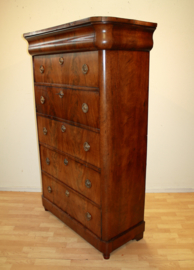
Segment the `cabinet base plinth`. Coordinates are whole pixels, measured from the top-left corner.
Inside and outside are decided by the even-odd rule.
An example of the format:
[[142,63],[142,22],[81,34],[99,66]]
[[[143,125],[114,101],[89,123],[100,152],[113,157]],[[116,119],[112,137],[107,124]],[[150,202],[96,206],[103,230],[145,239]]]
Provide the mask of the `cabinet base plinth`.
[[93,233],[76,220],[74,219],[55,205],[48,200],[42,196],[42,200],[44,208],[52,213],[77,233],[98,250],[103,253],[104,259],[109,259],[110,255],[111,252],[126,243],[131,240],[136,239],[137,241],[143,238],[143,234],[145,226],[145,222],[143,221],[142,221],[128,230],[110,240],[111,241],[104,241],[98,237]]

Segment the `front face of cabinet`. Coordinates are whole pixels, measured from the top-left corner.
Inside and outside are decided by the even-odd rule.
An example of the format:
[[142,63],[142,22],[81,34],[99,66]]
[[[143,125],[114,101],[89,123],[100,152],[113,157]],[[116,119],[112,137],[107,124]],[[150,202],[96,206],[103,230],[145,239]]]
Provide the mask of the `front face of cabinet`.
[[43,192],[42,196],[43,206],[64,222],[104,254],[104,258],[109,258],[110,252],[132,239],[140,240],[143,236],[144,228],[144,208],[147,140],[148,90],[149,64],[149,52],[153,46],[152,36],[157,24],[115,18],[95,17],[68,25],[40,31],[27,34],[25,36],[29,43],[29,51],[33,56],[34,84],[38,137],[39,142]]
[[37,123],[40,152],[42,174],[43,196],[45,198],[55,205],[70,216],[75,219],[101,239],[101,197],[100,156],[99,106],[98,70],[98,52],[87,52],[85,53],[72,53],[49,55],[34,57],[34,71],[35,97],[37,116]]

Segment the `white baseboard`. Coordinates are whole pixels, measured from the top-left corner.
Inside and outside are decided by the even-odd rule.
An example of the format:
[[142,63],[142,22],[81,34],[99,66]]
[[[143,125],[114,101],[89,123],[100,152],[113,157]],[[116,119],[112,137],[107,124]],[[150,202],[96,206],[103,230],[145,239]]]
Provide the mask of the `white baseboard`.
[[171,188],[167,189],[169,188],[163,189],[153,189],[147,188],[146,191],[146,193],[190,193],[194,192],[194,188]]
[[[194,192],[194,188],[177,188],[161,189],[153,189],[147,188],[146,191],[146,193],[190,193]],[[5,191],[22,192],[42,192],[42,189],[40,188],[34,188],[18,187],[11,187],[13,188],[5,187],[0,187],[0,191]]]
[[0,191],[6,191],[21,192],[42,192],[42,189],[40,188],[32,188],[18,187],[8,188],[10,187],[0,187]]

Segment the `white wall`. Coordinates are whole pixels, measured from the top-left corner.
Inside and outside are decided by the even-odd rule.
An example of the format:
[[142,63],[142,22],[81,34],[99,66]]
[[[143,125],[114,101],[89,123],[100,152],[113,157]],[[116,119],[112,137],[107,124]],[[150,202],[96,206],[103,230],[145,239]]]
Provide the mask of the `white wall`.
[[159,23],[154,36],[154,46],[150,56],[150,79],[149,112],[148,139],[147,184],[147,191],[185,191],[194,190],[194,55],[193,51],[194,45],[194,21],[193,16],[194,0],[81,0],[14,0],[0,1],[0,32],[1,36],[0,49],[0,190],[37,190],[41,189],[35,114],[31,57],[27,52],[28,44],[22,37],[23,33],[41,29],[92,16],[113,16],[155,22]]

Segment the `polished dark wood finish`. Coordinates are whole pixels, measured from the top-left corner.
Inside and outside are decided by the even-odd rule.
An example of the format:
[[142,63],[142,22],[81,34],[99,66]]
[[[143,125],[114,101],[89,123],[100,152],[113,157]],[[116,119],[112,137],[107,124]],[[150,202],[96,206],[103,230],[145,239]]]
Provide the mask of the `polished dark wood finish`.
[[102,238],[107,241],[143,220],[144,212],[145,181],[146,163],[147,127],[148,97],[148,84],[149,56],[149,52],[111,51],[100,51],[99,63],[101,63],[100,94],[100,136],[101,161],[102,191]]
[[47,148],[48,149],[49,149],[56,152],[57,153],[62,154],[60,155],[64,155],[73,160],[79,163],[84,165],[84,166],[93,170],[100,173],[101,171],[101,169],[95,166],[80,159],[76,157],[69,154],[65,153],[62,151],[47,144],[41,143],[39,140],[39,149],[42,146]]
[[[99,133],[97,133],[84,129],[65,123],[58,121],[52,120],[48,118],[37,116],[38,129],[39,141],[42,143],[49,145],[71,155],[72,155],[97,167],[100,168],[100,162],[99,139]],[[84,143],[87,142],[91,145],[89,151],[84,151]],[[47,133],[45,136],[42,129],[46,127]],[[64,125],[66,129],[64,133],[61,129]]]
[[[101,204],[100,197],[100,173],[93,170],[75,161],[68,156],[60,154],[55,151],[49,149],[45,147],[41,146],[40,148],[41,162],[41,166],[42,170],[46,172],[72,188],[83,195],[88,198],[92,201],[99,205]],[[91,186],[92,187],[88,188],[85,183],[87,179],[91,182]],[[48,165],[46,162],[47,158],[51,161]],[[68,162],[66,166],[64,162],[65,158]]]
[[104,16],[106,17],[97,16],[93,16],[95,17],[91,17],[75,21],[64,24],[57,26],[48,28],[41,30],[31,32],[27,33],[24,34],[24,36],[27,40],[27,37],[31,37],[50,33],[54,34],[55,32],[60,31],[64,29],[71,28],[77,26],[81,27],[79,26],[85,25],[89,23],[100,23],[98,24],[113,23],[126,24],[137,25],[145,27],[149,27],[156,28],[158,24],[154,23],[148,22],[130,19],[121,18],[115,17],[110,17]]
[[138,241],[142,239],[143,238],[143,234],[145,233],[141,232],[140,234],[135,237],[136,241]]
[[50,211],[103,253],[104,258],[108,259],[112,251],[130,240],[134,239],[138,241],[143,238],[143,233],[145,228],[144,215],[145,185],[147,141],[149,53],[153,46],[153,34],[157,25],[153,23],[110,17],[92,17],[83,20],[39,31],[23,34],[29,44],[29,51],[33,58],[36,108],[43,183],[43,206]]
[[93,17],[91,18],[47,29],[24,34],[24,37],[29,41],[29,54],[34,55],[67,52],[78,51],[110,49],[125,50],[138,50],[149,51],[152,49],[153,43],[152,36],[157,24],[131,20],[109,17]]
[[[43,189],[43,196],[53,203],[62,210],[67,213],[73,218],[74,218],[99,237],[101,237],[101,210],[93,204],[89,202],[90,201],[84,199],[67,186],[57,181],[55,181],[52,177],[52,179],[43,173],[42,175]],[[91,214],[91,220],[87,220],[86,216],[87,212]],[[51,192],[50,194],[47,187],[51,187]],[[66,194],[68,191],[68,197]]]
[[99,128],[95,128],[90,126],[84,125],[80,123],[71,121],[66,119],[61,118],[50,115],[46,115],[38,112],[36,112],[36,115],[42,117],[47,117],[49,119],[58,121],[72,125],[78,127],[91,131],[95,132],[96,133],[100,133],[100,129]]
[[[42,56],[42,55],[34,57],[34,83],[40,82],[64,84],[83,86],[98,87],[98,53],[94,51],[94,52],[75,53],[61,54],[47,55]],[[87,63],[88,69],[87,75],[82,72],[82,66]],[[64,63],[61,65],[58,60],[62,57],[64,59]],[[44,66],[44,73],[40,73],[40,66]]]
[[[39,86],[35,86],[35,94],[36,108],[37,112],[47,115],[51,115],[60,118],[79,123],[96,128],[99,128],[99,91],[85,91],[68,89],[64,88],[52,87]],[[85,102],[88,106],[88,112],[84,113],[82,109],[82,106]],[[45,101],[42,105],[41,101],[41,97],[45,97]],[[60,93],[64,94],[60,97]]]
[[109,241],[104,241],[100,238],[96,236],[93,232],[89,230],[85,227],[79,222],[75,219],[71,218],[68,214],[52,203],[44,197],[42,197],[43,204],[45,208],[50,210],[49,211],[51,212],[66,224],[70,227],[82,237],[96,248],[104,254],[102,255],[106,258],[109,257],[111,252],[116,249],[130,240],[136,239],[143,230],[144,232],[145,223],[143,222],[140,223],[114,238]]

